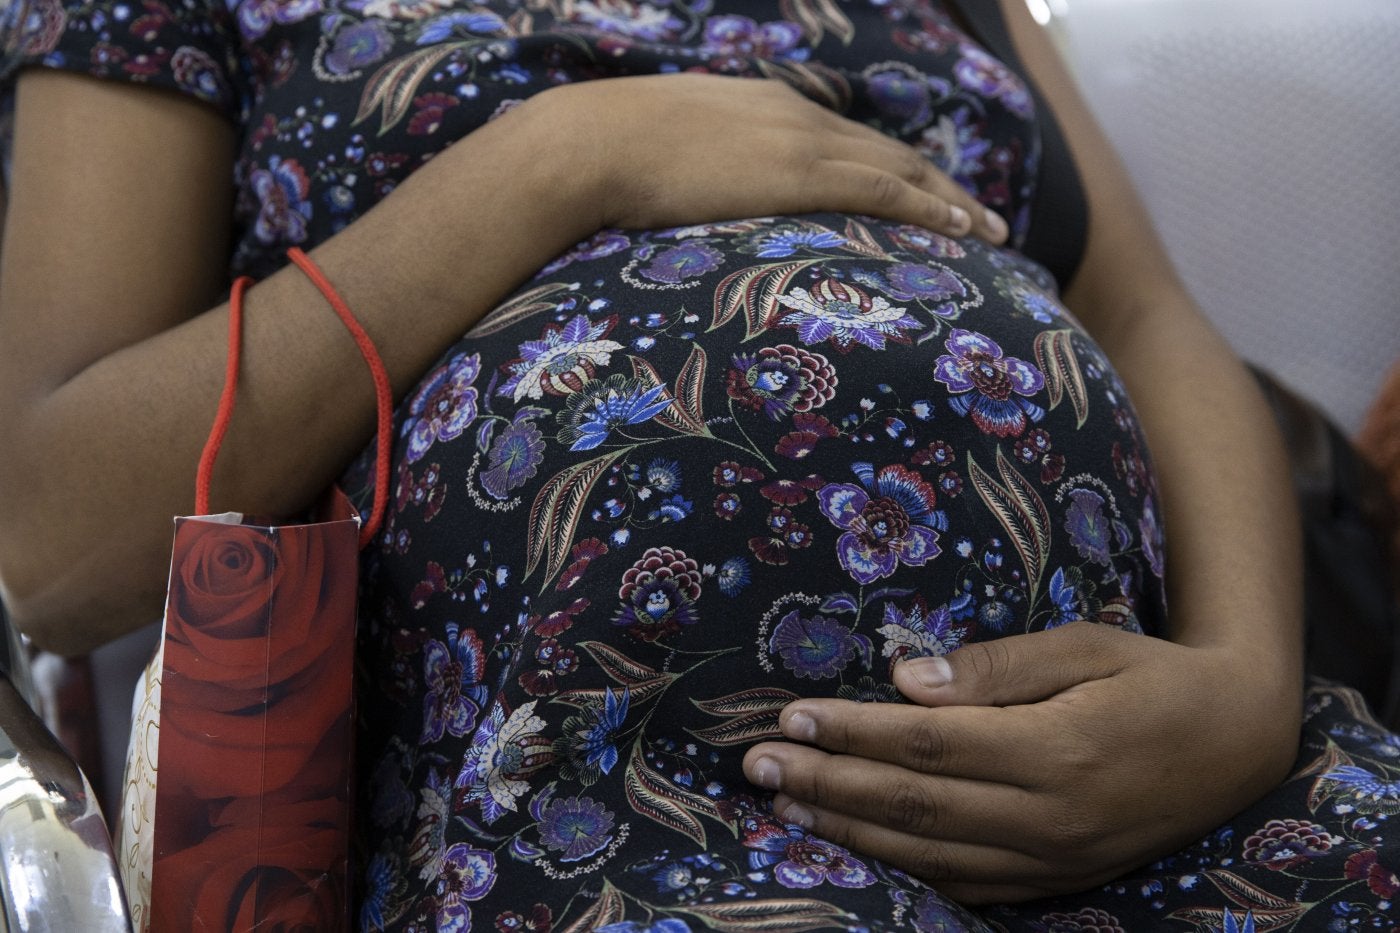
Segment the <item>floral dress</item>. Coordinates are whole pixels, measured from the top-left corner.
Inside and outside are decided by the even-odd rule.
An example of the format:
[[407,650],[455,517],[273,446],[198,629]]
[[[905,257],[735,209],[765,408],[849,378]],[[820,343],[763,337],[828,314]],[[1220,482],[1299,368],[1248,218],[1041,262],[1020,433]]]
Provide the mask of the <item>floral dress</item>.
[[[1400,806],[1400,746],[1347,690],[1314,691],[1295,778],[1194,847],[1090,893],[970,912],[903,872],[781,822],[739,767],[746,746],[776,736],[778,711],[798,696],[900,703],[889,674],[898,659],[945,654],[966,643],[1086,620],[1152,636],[1165,626],[1163,531],[1149,456],[1128,396],[1103,354],[1059,301],[1054,276],[1021,253],[865,217],[816,213],[640,232],[602,231],[554,260],[445,353],[398,409],[392,510],[367,564],[361,603],[360,929],[367,930],[1031,930],[1384,928],[1400,883],[1384,829]],[[8,66],[35,63],[180,90],[218,107],[241,127],[232,273],[269,274],[289,245],[313,246],[349,224],[434,153],[534,92],[568,81],[691,70],[786,80],[821,103],[909,142],[1026,236],[1038,179],[1039,144],[1033,99],[1024,83],[928,0],[525,0],[479,3],[425,0],[34,0],[4,8]],[[368,457],[348,469],[347,485],[367,487]]]

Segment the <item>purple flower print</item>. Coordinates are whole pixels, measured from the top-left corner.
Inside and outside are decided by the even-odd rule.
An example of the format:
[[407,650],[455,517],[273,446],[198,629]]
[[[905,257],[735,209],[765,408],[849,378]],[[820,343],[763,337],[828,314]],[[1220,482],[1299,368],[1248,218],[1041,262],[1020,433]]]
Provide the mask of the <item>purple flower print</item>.
[[1147,559],[1152,573],[1159,579],[1163,578],[1165,559],[1165,545],[1163,531],[1154,499],[1149,495],[1144,499],[1139,526],[1143,552]]
[[699,51],[722,65],[732,68],[742,68],[747,60],[762,59],[775,61],[788,60],[805,60],[809,50],[796,48],[802,36],[801,27],[795,23],[781,20],[760,24],[748,17],[736,15],[711,16],[706,22],[703,42]]
[[[957,275],[945,267],[931,263],[906,263],[893,266],[887,273],[887,294],[899,301],[922,300],[932,302],[946,302],[967,296],[967,287]],[[948,304],[936,307],[933,311],[943,317],[956,314],[956,305]]]
[[640,275],[648,280],[674,285],[717,269],[723,261],[723,254],[712,247],[698,243],[688,243],[665,249],[654,257],[650,263],[640,269]]
[[895,120],[903,122],[903,133],[929,122],[931,116],[932,96],[927,77],[911,66],[882,63],[865,71],[868,91],[876,106],[882,114]]
[[1026,398],[1044,387],[1044,375],[1034,365],[1013,357],[1004,357],[1002,349],[995,341],[979,333],[955,328],[944,344],[950,352],[935,361],[934,378],[947,386],[954,397],[949,400],[950,406],[960,415],[969,416],[981,431],[1000,437],[1017,436],[1025,430],[1028,421],[1040,421],[1045,411]]
[[269,158],[268,167],[252,170],[250,184],[261,205],[254,226],[254,234],[259,241],[266,244],[294,244],[304,242],[307,234],[307,225],[312,215],[312,208],[309,200],[310,182],[300,164],[294,159],[282,159],[275,155]]
[[244,40],[250,43],[266,34],[274,24],[291,25],[321,12],[323,8],[323,0],[247,0],[236,5],[238,24]]
[[865,488],[849,484],[829,484],[817,492],[821,512],[835,525],[844,530],[837,543],[838,558],[842,566],[862,585],[893,574],[901,563],[907,566],[922,566],[939,554],[937,526],[943,522],[943,515],[934,511],[935,490],[916,473],[900,465],[885,466],[877,475],[869,462],[851,465]]
[[542,433],[533,423],[533,412],[522,410],[496,440],[489,451],[487,467],[479,474],[483,488],[496,499],[505,499],[511,491],[522,485],[536,474],[538,466],[542,461],[545,445]]
[[457,353],[445,364],[427,376],[409,402],[409,415],[400,432],[409,437],[405,459],[410,463],[418,462],[437,441],[450,441],[462,435],[477,417],[478,392],[473,384],[480,371],[480,358],[478,354]]
[[447,623],[448,645],[430,638],[424,646],[424,678],[426,687],[421,743],[437,742],[446,733],[461,737],[475,726],[478,712],[489,696],[489,689],[481,682],[485,668],[485,650],[474,630],[460,632],[456,623]]
[[521,356],[502,367],[511,375],[498,390],[498,394],[519,401],[526,397],[539,400],[546,393],[559,396],[566,396],[578,391],[594,376],[595,367],[609,364],[612,351],[623,350],[623,344],[605,339],[616,324],[615,316],[594,323],[581,313],[562,326],[548,325],[540,339],[523,343],[519,348]]
[[1008,68],[1000,61],[975,46],[965,43],[960,46],[961,59],[954,67],[954,74],[958,82],[965,87],[987,97],[999,98],[1011,113],[1023,118],[1030,118],[1033,114],[1033,105],[1025,84]]
[[386,24],[380,20],[366,20],[346,27],[337,34],[330,50],[324,57],[324,65],[328,73],[339,76],[347,75],[377,63],[387,55],[393,44],[393,38]]
[[561,852],[561,860],[566,862],[582,860],[598,852],[612,840],[610,833],[614,825],[614,815],[600,803],[587,797],[572,797],[551,800],[541,813],[540,830],[541,842],[552,851]]
[[815,680],[837,676],[859,653],[864,654],[868,668],[872,649],[868,638],[856,634],[833,619],[820,615],[804,618],[795,609],[780,620],[769,639],[769,650],[780,655],[786,668],[795,673],[797,677]]
[[787,888],[809,889],[827,882],[843,888],[864,888],[876,882],[876,875],[845,848],[815,837],[796,825],[784,825],[775,821],[750,818],[742,824],[743,844],[750,849],[749,860],[753,869],[772,868],[774,879]]
[[841,352],[847,352],[858,343],[876,350],[885,350],[886,340],[908,344],[910,337],[902,331],[918,328],[919,324],[904,308],[891,306],[884,297],[870,297],[854,285],[827,278],[816,284],[810,292],[802,288],[795,288],[790,293],[779,297],[779,303],[792,311],[781,318],[778,326],[795,328],[803,342],[808,345],[829,341]]
[[497,877],[494,855],[490,851],[475,849],[464,843],[458,843],[449,848],[443,858],[434,893],[437,901],[437,930],[441,933],[466,933],[471,927],[471,917],[467,903],[482,899],[491,889]]
[[1069,539],[1081,556],[1105,566],[1109,563],[1112,528],[1103,511],[1104,499],[1096,492],[1086,489],[1073,489],[1068,493],[1071,503],[1066,515],[1064,524],[1069,535]]
[[599,232],[589,239],[581,242],[568,252],[563,254],[551,262],[541,270],[540,276],[545,276],[556,272],[575,261],[587,261],[605,257],[626,249],[631,245],[628,237],[620,231],[606,229]]

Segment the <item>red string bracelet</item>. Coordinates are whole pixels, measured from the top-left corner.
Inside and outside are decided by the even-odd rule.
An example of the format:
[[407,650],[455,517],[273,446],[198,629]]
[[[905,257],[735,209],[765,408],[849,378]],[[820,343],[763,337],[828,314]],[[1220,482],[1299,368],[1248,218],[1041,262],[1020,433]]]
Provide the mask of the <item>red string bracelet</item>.
[[[371,339],[338,293],[311,259],[298,247],[287,250],[288,257],[311,281],[327,300],[351,334],[370,371],[375,388],[377,417],[375,487],[370,517],[360,532],[359,544],[362,549],[371,542],[381,527],[387,506],[390,459],[392,452],[392,423],[393,407],[391,383],[381,358]],[[196,478],[196,514],[208,514],[209,492],[214,462],[231,420],[236,392],[240,359],[244,293],[253,280],[241,276],[233,283],[229,304],[229,346],[224,386],[215,420],[201,457]]]

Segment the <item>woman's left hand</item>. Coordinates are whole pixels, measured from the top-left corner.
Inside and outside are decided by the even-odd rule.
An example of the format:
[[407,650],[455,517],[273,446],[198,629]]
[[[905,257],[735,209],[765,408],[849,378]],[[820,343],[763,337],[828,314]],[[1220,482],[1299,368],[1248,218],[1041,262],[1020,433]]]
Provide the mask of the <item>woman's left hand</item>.
[[1021,900],[1091,887],[1197,839],[1251,802],[1284,776],[1293,759],[1298,718],[1298,685],[1274,683],[1252,671],[1248,658],[1226,648],[1195,648],[1082,622],[1060,628],[969,645],[945,657],[896,664],[894,683],[915,705],[866,704],[837,700],[801,700],[786,707],[780,721],[784,737],[807,744],[764,742],[749,750],[743,764],[750,781],[775,791],[775,814],[815,834],[909,872],[961,902],[984,903]]

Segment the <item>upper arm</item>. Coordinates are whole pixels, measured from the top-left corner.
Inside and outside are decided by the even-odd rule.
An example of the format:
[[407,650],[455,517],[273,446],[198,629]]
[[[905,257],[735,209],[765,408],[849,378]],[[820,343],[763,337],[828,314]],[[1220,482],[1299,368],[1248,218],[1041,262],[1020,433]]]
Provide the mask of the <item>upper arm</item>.
[[1076,84],[1044,30],[1030,15],[1024,0],[1000,0],[1015,45],[1027,70],[1054,111],[1080,173],[1088,206],[1089,222],[1083,260],[1064,298],[1099,339],[1112,338],[1111,330],[1152,309],[1191,303],[1120,160],[1077,90]]
[[32,68],[18,76],[10,191],[0,263],[0,396],[6,409],[37,399],[105,356],[169,328],[217,302],[217,293],[226,276],[232,194],[233,127],[215,109],[176,93]]

